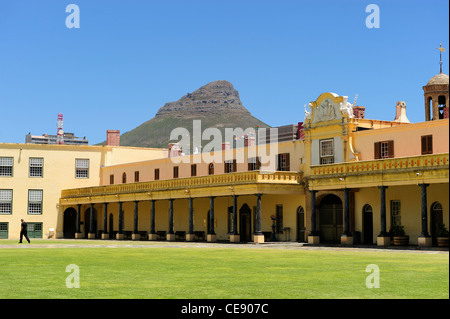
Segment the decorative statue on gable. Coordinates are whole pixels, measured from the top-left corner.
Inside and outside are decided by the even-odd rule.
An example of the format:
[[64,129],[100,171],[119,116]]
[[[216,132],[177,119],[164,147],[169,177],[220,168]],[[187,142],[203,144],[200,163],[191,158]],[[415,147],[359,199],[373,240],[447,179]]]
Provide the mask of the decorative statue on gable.
[[312,105],[310,102],[308,105],[308,110],[305,103],[305,106],[304,104],[305,112],[305,120],[310,120],[312,115]]
[[345,117],[346,113],[349,118],[353,118],[354,117],[353,108],[356,102],[356,98],[355,101],[355,103],[353,105],[348,102],[348,96],[343,96],[343,102],[340,103],[340,111],[343,117],[344,115]]

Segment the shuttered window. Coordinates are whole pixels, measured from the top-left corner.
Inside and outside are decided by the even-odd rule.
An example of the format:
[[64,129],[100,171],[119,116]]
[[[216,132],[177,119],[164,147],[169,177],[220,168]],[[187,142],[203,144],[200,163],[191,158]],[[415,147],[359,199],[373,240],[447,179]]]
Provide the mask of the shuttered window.
[[290,154],[288,153],[284,153],[282,154],[278,154],[277,161],[278,159],[277,170],[280,171],[290,171]]
[[432,135],[428,135],[426,136],[422,136],[421,139],[421,151],[422,155],[427,154],[433,154],[433,146]]
[[390,140],[392,141],[386,141],[378,142],[374,143],[374,159],[393,158],[394,156],[394,141]]

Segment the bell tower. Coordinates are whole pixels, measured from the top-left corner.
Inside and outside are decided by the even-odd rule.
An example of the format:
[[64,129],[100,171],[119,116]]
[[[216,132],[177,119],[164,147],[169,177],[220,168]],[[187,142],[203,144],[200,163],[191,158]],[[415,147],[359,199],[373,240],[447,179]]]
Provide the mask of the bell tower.
[[442,72],[442,52],[446,52],[445,51],[441,44],[438,49],[440,52],[440,73],[432,77],[428,82],[426,86],[423,86],[425,102],[425,121],[444,119],[449,117],[449,76]]

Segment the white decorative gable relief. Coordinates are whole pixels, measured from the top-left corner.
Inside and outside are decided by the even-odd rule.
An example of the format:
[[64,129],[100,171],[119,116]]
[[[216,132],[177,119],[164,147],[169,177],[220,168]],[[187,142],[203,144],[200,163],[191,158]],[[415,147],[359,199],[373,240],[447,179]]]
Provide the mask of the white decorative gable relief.
[[353,106],[348,101],[348,96],[340,96],[334,93],[328,93],[328,92],[320,95],[317,100],[308,104],[307,108],[305,104],[305,118],[304,122],[310,124],[337,120],[341,120],[343,118],[353,118]]

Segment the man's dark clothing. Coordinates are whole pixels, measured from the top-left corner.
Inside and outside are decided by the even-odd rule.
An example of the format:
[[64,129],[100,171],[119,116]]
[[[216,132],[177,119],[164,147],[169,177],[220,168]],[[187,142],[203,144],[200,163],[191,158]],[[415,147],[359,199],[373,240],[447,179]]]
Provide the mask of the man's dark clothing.
[[27,223],[25,221],[21,223],[21,227],[22,227],[20,234],[20,243],[22,243],[23,236],[25,236],[25,237],[29,244],[30,242],[30,241],[27,235]]

